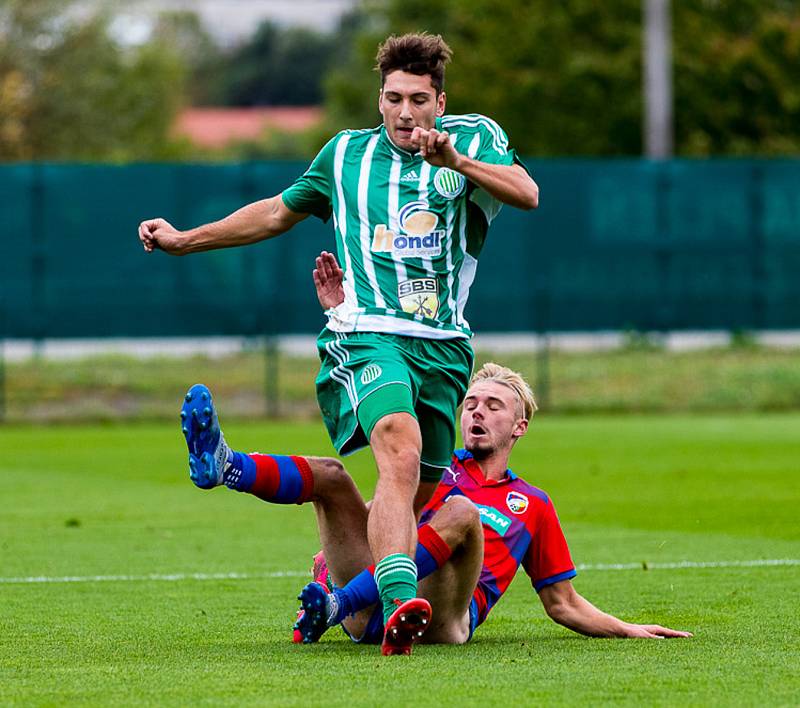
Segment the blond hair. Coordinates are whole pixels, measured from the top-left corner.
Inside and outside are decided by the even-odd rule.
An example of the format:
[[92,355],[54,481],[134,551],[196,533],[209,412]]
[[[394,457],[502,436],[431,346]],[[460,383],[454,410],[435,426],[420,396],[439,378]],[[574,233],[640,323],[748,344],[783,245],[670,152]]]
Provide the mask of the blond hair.
[[522,375],[508,368],[492,362],[487,362],[473,375],[470,385],[485,381],[501,383],[511,389],[516,395],[522,409],[522,413],[525,420],[530,420],[538,408],[531,388]]

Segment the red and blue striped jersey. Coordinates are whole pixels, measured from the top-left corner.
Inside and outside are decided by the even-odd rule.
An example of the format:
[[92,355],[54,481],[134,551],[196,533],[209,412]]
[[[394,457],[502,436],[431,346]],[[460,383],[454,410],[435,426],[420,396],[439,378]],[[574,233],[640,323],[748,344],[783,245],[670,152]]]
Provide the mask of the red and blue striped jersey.
[[464,495],[478,507],[484,529],[484,562],[474,597],[478,610],[478,623],[482,622],[510,584],[521,564],[537,592],[548,585],[574,577],[576,573],[562,529],[552,502],[545,492],[529,484],[508,469],[502,481],[487,480],[470,453],[464,450],[458,450],[454,453],[451,465],[445,472],[431,499],[422,511],[421,523],[427,523],[438,509],[453,495]]

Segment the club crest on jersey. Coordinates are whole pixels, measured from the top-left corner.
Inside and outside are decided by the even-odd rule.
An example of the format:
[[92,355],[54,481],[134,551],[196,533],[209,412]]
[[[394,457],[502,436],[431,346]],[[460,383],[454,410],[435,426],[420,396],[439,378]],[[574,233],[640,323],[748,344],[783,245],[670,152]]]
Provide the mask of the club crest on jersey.
[[433,319],[436,315],[439,307],[438,288],[436,278],[421,278],[403,281],[398,284],[398,297],[403,311],[407,313]]
[[372,252],[390,252],[400,258],[407,258],[418,257],[427,258],[440,256],[442,248],[442,240],[446,231],[436,228],[439,221],[438,215],[429,210],[429,203],[422,201],[414,201],[406,204],[400,209],[398,216],[400,232],[396,233],[388,229],[385,224],[380,224],[375,227],[371,248]]
[[442,168],[437,171],[434,178],[434,186],[437,192],[443,197],[447,199],[453,199],[461,194],[465,187],[466,183],[466,178],[461,174],[447,168]]
[[525,495],[511,490],[507,495],[506,500],[507,505],[510,511],[515,514],[521,514],[525,512],[529,504],[529,499]]

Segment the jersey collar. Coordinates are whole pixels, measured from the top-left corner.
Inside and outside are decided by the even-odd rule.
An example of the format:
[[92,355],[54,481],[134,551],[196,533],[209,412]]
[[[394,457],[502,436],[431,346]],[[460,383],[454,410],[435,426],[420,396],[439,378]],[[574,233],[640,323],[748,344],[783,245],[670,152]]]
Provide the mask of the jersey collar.
[[464,449],[454,451],[454,455],[473,480],[481,486],[498,486],[510,483],[519,478],[514,474],[510,468],[506,469],[505,476],[502,480],[487,480],[484,476],[482,471],[470,452]]
[[389,136],[384,125],[380,125],[380,140],[385,143],[392,152],[410,158],[414,158],[419,157],[419,153],[412,153],[396,145]]

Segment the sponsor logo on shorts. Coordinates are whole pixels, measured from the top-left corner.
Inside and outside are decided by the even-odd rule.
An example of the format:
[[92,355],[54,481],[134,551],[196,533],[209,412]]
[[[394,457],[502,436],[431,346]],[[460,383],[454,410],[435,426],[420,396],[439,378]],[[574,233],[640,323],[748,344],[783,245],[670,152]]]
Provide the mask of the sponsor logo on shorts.
[[476,504],[479,511],[481,520],[483,524],[491,528],[501,536],[505,536],[511,525],[511,519],[510,519],[492,507]]
[[507,505],[510,511],[515,514],[522,514],[527,510],[529,503],[528,497],[520,493],[511,490],[507,495],[506,500]]
[[409,258],[413,257],[428,258],[441,255],[442,243],[445,233],[444,229],[436,229],[440,218],[429,209],[428,203],[423,201],[414,201],[408,203],[401,208],[398,215],[399,233],[389,230],[385,224],[375,226],[371,248],[372,252],[389,252],[399,258]]
[[438,288],[436,280],[432,278],[422,278],[403,281],[398,284],[398,297],[403,311],[407,313],[433,319],[436,315],[439,307]]
[[466,180],[463,175],[447,168],[437,170],[434,179],[434,187],[439,194],[447,199],[453,199],[461,194],[465,188]]
[[374,381],[380,377],[382,373],[382,370],[380,366],[376,364],[370,364],[362,372],[360,379],[362,384],[366,385]]

